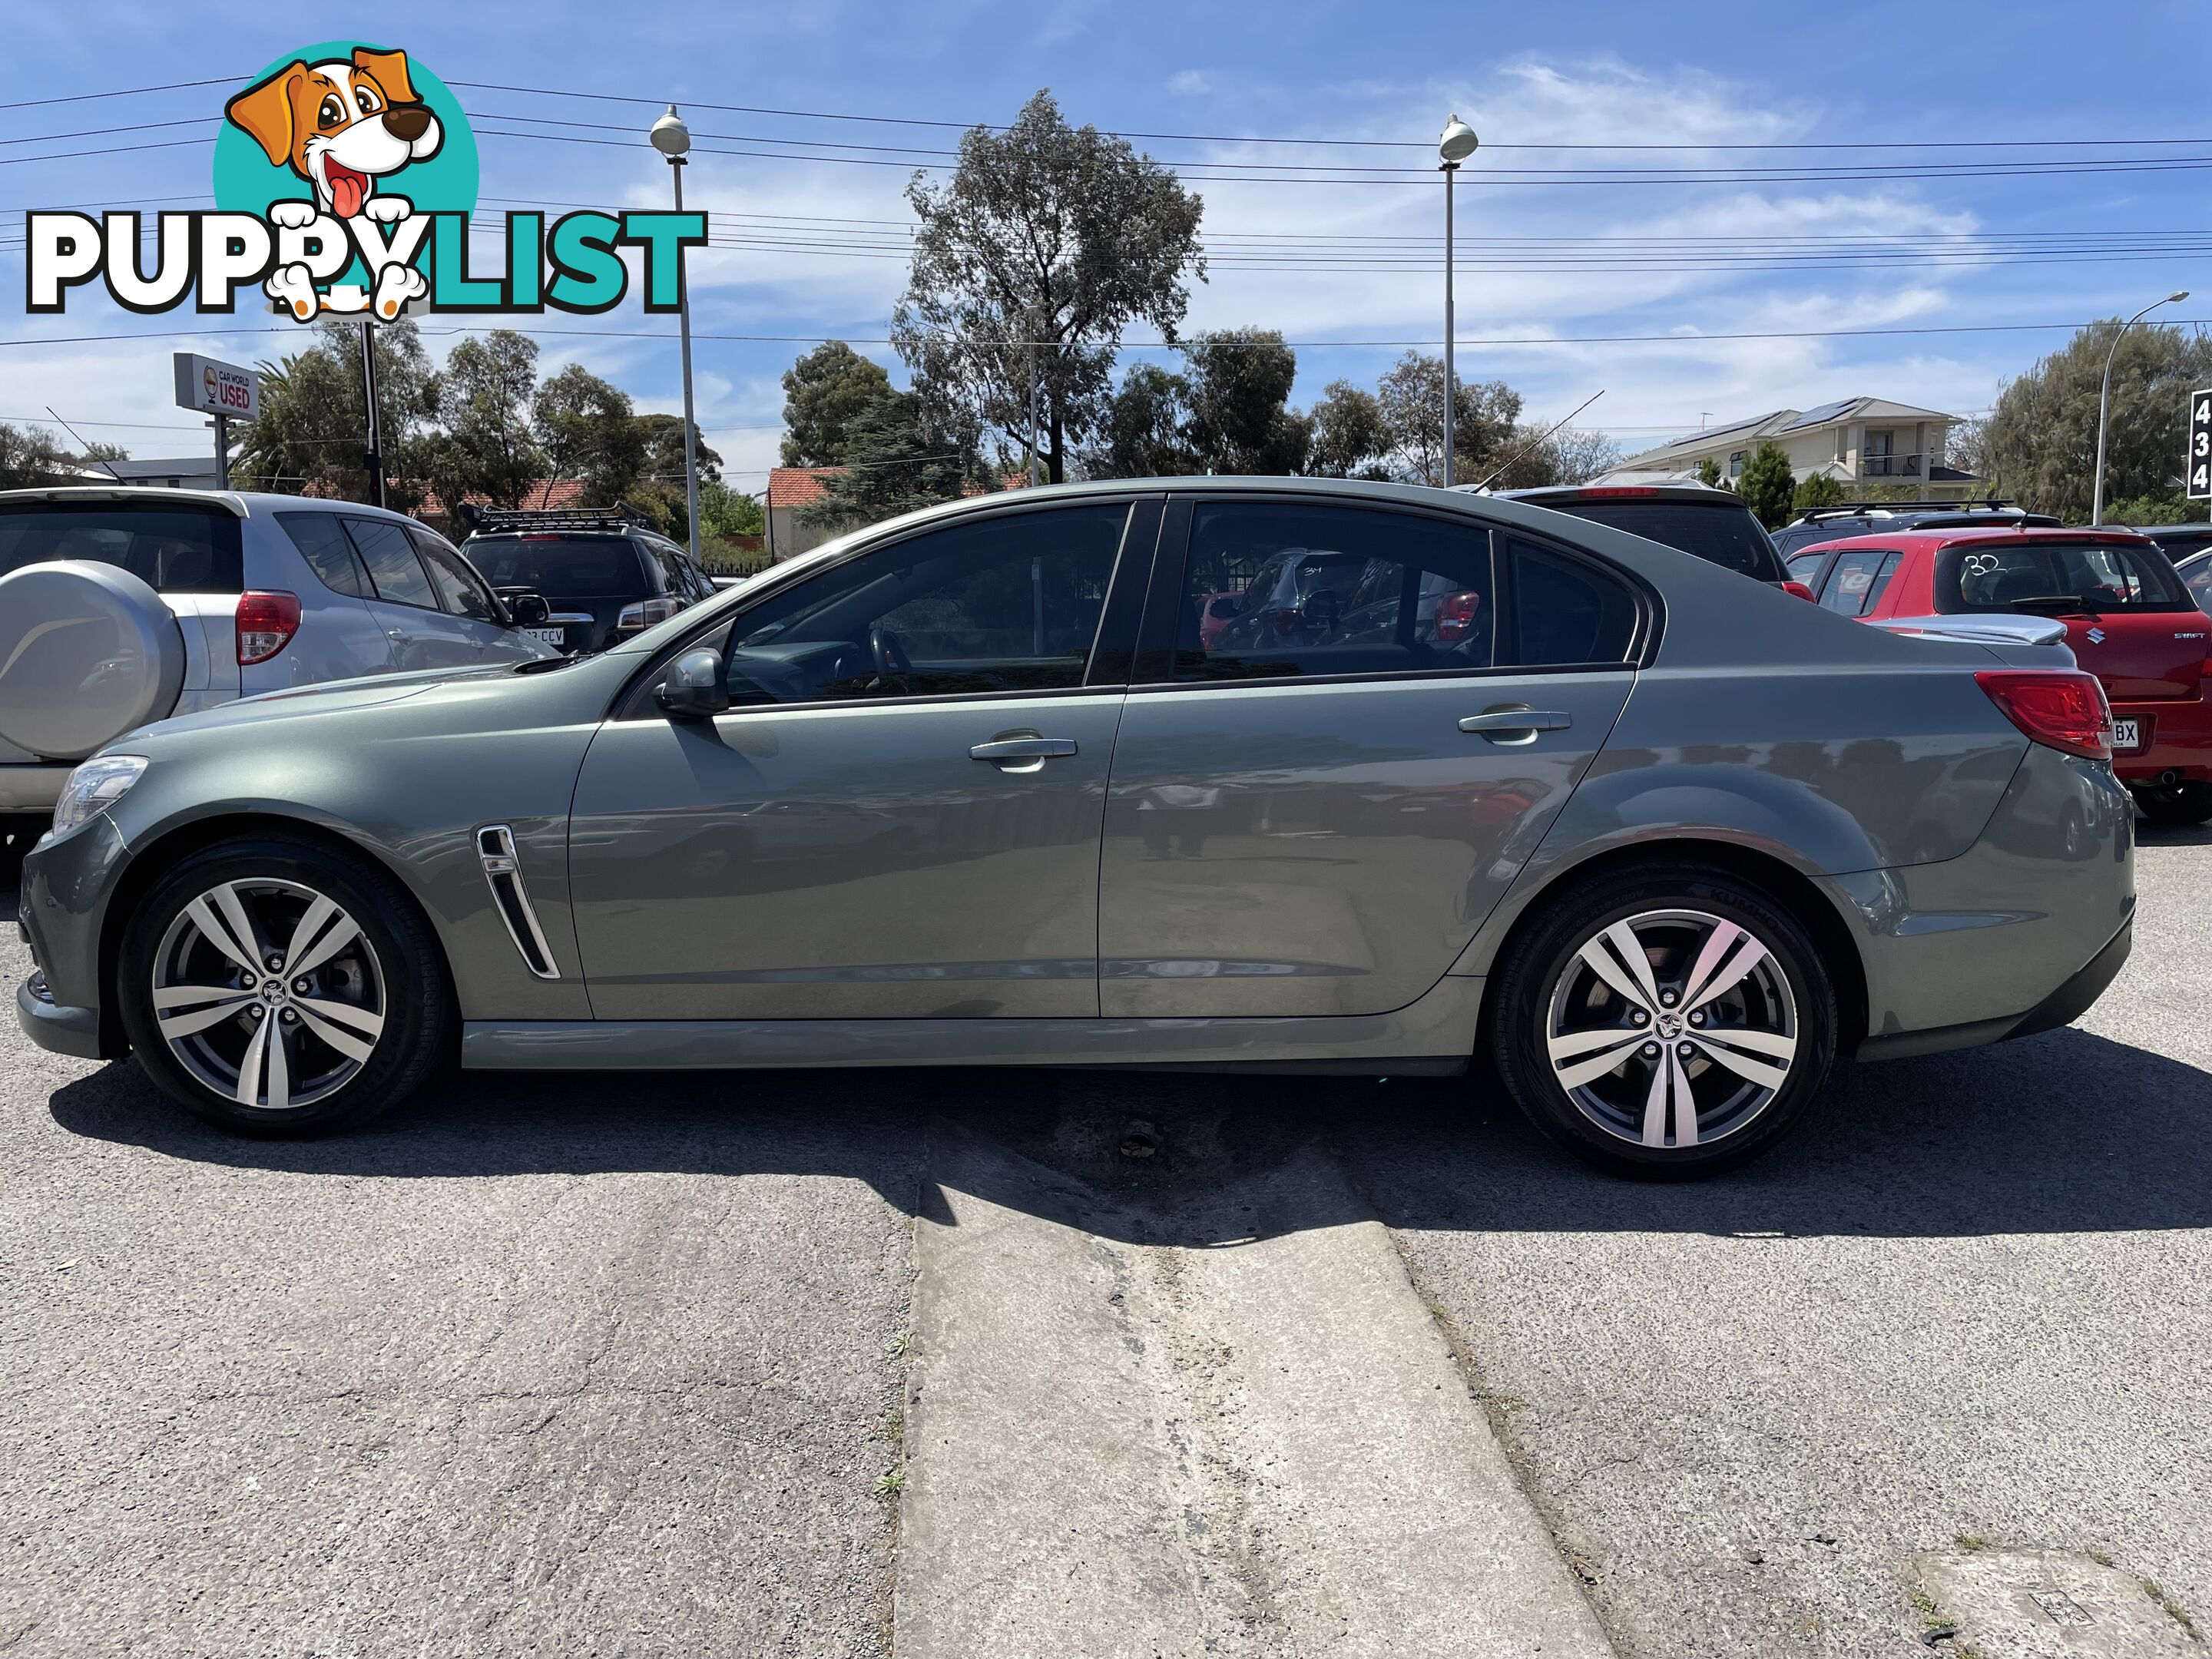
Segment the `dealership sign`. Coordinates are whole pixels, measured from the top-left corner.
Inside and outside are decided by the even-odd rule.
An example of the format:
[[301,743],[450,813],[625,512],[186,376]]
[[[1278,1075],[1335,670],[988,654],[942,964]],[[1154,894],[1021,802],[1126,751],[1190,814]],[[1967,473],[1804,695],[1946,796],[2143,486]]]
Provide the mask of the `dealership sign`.
[[255,371],[194,354],[179,352],[173,355],[176,404],[184,410],[248,422],[258,416],[259,375]]
[[[333,314],[392,321],[409,308],[492,315],[608,312],[629,295],[634,253],[647,312],[675,313],[680,305],[683,250],[707,243],[707,216],[702,212],[507,212],[491,227],[475,215],[477,175],[474,136],[452,91],[403,51],[332,40],[279,60],[227,104],[215,155],[215,210],[155,215],[150,249],[139,213],[27,213],[27,310],[59,314],[73,289],[98,282],[125,309],[151,314],[188,307],[202,314],[234,313],[243,288],[249,308],[266,303],[304,324]],[[489,230],[498,235],[499,257],[471,243]]]

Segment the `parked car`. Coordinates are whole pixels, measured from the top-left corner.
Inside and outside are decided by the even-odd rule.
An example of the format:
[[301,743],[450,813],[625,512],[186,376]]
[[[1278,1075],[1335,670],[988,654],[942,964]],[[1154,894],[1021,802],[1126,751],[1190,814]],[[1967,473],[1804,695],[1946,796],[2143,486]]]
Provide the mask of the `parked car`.
[[676,542],[638,525],[623,512],[586,509],[507,512],[481,508],[471,514],[475,526],[461,549],[497,588],[527,589],[544,595],[552,615],[538,636],[561,650],[594,652],[647,629],[720,590]]
[[2177,526],[2136,526],[2137,532],[2155,541],[2173,563],[2198,607],[2212,613],[2212,524],[2197,523]]
[[[190,1110],[242,1133],[312,1134],[359,1122],[407,1095],[456,1049],[467,1068],[1039,1064],[1492,1074],[1548,1134],[1608,1168],[1661,1177],[1703,1173],[1758,1154],[1802,1121],[1839,1054],[1869,1060],[1983,1043],[2069,1022],[2108,984],[2130,949],[2132,810],[2110,766],[2105,703],[2047,619],[1961,615],[1917,638],[1856,624],[1656,542],[1521,502],[1358,481],[1216,477],[1045,487],[950,504],[857,532],[593,656],[288,693],[151,726],[81,766],[24,874],[21,913],[38,971],[16,996],[20,1021],[40,1045],[91,1058],[125,1052]],[[1203,642],[1199,599],[1273,568],[1274,594],[1396,591],[1398,625],[1355,641],[1293,625]],[[1483,595],[1489,626],[1419,636],[1429,578],[1441,592]]]
[[2047,617],[2063,623],[2074,655],[2101,684],[2112,708],[2114,769],[2147,815],[2163,822],[2193,824],[2212,820],[2212,689],[2204,673],[2212,634],[2176,568],[2148,538],[2115,528],[1982,527],[1861,538],[1806,550],[1795,562],[1825,609],[1869,620],[2008,613]]
[[1497,492],[1495,498],[1516,500],[1626,531],[1786,589],[1792,580],[1767,530],[1745,501],[1732,492],[1693,482],[1665,484],[1559,485]]
[[106,486],[0,491],[0,813],[50,811],[73,764],[118,735],[150,721],[259,693],[410,668],[449,669],[527,661],[549,653],[525,635],[535,611],[525,592],[519,617],[445,539],[412,520],[374,507],[294,496]]
[[2056,516],[2029,513],[1992,497],[1982,502],[1939,502],[1934,501],[1849,503],[1813,510],[1772,533],[1777,548],[1795,569],[1795,556],[1814,544],[1870,535],[1906,531],[1977,527],[2051,526],[2061,523]]

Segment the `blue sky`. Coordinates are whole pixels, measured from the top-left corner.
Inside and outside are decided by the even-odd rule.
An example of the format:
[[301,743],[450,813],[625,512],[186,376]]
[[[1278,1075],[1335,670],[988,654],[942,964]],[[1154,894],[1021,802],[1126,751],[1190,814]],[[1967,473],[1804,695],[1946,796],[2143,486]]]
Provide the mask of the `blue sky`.
[[[2212,4],[1733,6],[1100,3],[1042,5],[385,3],[298,25],[269,5],[103,3],[95,9],[16,7],[0,27],[1,103],[247,73],[312,39],[354,34],[399,46],[447,78],[528,89],[460,92],[479,129],[532,130],[599,143],[482,136],[484,209],[525,201],[663,206],[667,171],[629,137],[657,112],[609,98],[677,98],[705,149],[782,153],[697,155],[686,186],[726,241],[692,266],[700,333],[848,337],[899,372],[882,337],[905,271],[898,250],[908,166],[957,143],[957,128],[706,110],[707,103],[933,122],[1004,122],[1041,86],[1075,119],[1115,130],[1203,137],[1139,141],[1153,155],[1202,173],[1212,280],[1194,288],[1188,326],[1273,325],[1300,345],[1300,402],[1340,376],[1370,384],[1400,347],[1322,343],[1439,340],[1441,187],[1432,173],[1284,175],[1279,167],[1419,169],[1422,150],[1217,143],[1218,135],[1427,142],[1455,110],[1486,141],[1459,183],[1461,373],[1520,388],[1533,415],[1556,417],[1602,387],[1587,417],[1632,450],[1700,423],[1864,392],[1971,413],[2064,333],[2014,327],[2127,313],[2178,286],[2203,291],[2176,314],[2212,317],[2212,233],[2200,229],[2212,167]],[[185,348],[249,362],[295,344],[283,333],[198,337],[190,314],[137,319],[81,291],[62,318],[23,313],[20,212],[56,205],[206,204],[210,147],[112,148],[209,136],[228,87],[0,110],[0,420],[61,416],[143,456],[198,452],[205,439],[169,402],[168,353]],[[700,341],[701,421],[740,488],[758,488],[777,438],[781,374],[803,343]],[[545,367],[580,360],[654,410],[680,407],[672,325],[631,304],[602,319],[544,319]],[[1601,176],[1601,168],[1735,169],[1681,183]],[[1727,149],[1730,146],[1991,143],[2010,149]],[[1680,150],[1506,149],[1506,145],[1681,145]],[[848,145],[841,161],[798,159],[800,143]],[[129,332],[141,338],[52,344],[62,336]],[[1945,331],[1817,337],[1828,330]],[[2054,149],[2055,139],[2144,142]]]

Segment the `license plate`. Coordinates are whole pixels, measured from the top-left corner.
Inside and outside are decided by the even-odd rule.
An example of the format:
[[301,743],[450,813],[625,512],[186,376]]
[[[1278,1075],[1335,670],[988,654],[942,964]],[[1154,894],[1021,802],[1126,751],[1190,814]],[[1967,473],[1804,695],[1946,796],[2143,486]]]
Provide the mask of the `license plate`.
[[566,641],[566,628],[555,626],[530,628],[521,630],[534,640],[557,648],[564,647]]
[[2135,750],[2142,747],[2139,720],[2131,718],[2114,720],[2112,745],[2116,750]]

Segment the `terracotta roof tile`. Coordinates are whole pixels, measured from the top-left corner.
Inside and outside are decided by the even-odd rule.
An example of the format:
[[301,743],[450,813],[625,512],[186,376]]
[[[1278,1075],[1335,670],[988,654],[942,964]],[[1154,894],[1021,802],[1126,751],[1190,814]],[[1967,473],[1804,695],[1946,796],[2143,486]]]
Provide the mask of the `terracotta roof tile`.
[[843,471],[842,467],[802,468],[793,467],[776,467],[771,470],[769,485],[769,500],[776,507],[799,507],[821,499],[824,493],[823,479]]

